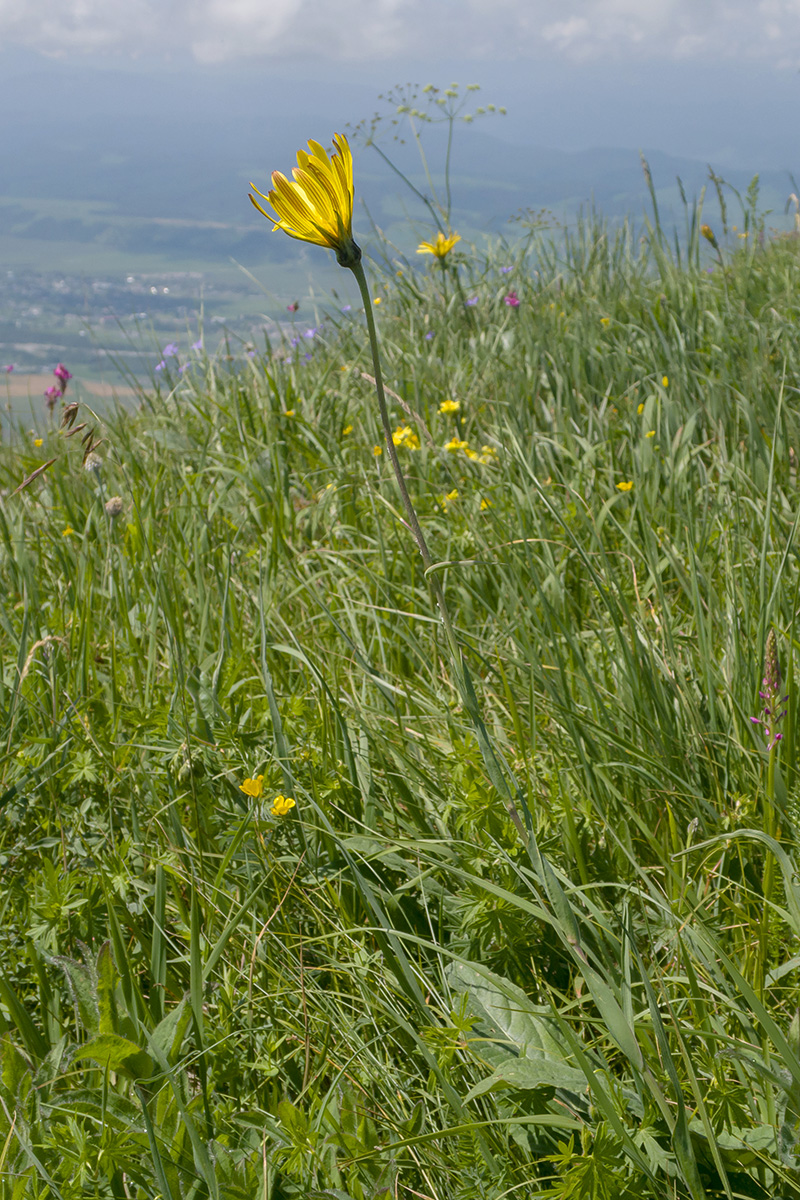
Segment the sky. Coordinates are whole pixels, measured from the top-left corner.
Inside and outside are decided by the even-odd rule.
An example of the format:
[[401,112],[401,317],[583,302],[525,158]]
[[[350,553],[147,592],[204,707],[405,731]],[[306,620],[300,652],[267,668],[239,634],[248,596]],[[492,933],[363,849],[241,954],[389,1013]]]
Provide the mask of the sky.
[[800,173],[800,0],[85,0],[0,0],[0,132],[37,114],[56,131],[67,122],[135,117],[156,130],[159,122],[240,122],[241,128],[256,128],[259,150],[272,139],[282,155],[290,149],[279,136],[303,127],[322,140],[375,110],[377,94],[403,81],[481,84],[480,102],[506,106],[507,116],[480,123],[482,132],[515,146],[570,151],[609,147],[653,151],[713,164],[715,168]]

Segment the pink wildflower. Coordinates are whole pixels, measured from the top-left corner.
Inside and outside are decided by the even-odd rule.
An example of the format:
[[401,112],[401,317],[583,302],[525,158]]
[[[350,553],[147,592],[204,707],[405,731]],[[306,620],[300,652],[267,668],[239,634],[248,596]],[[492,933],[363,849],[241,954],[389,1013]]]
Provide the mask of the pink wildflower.
[[63,396],[66,390],[68,381],[72,378],[72,374],[68,370],[62,363],[59,363],[53,372],[59,383],[60,391],[60,395]]
[[511,290],[504,298],[504,303],[508,306],[514,308],[518,308],[520,304],[520,301],[515,291]]

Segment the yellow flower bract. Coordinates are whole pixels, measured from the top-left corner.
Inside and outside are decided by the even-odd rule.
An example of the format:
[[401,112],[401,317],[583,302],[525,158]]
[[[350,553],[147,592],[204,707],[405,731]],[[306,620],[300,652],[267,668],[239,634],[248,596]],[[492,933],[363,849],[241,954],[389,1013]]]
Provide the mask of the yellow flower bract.
[[334,134],[333,143],[336,148],[330,157],[322,144],[312,140],[308,142],[310,154],[300,149],[297,154],[298,166],[293,169],[293,183],[278,171],[272,173],[273,188],[266,196],[251,184],[256,194],[271,205],[275,215],[265,210],[254,195],[249,195],[253,204],[273,225],[273,231],[280,228],[291,237],[334,250],[340,258],[351,256],[356,249],[352,236],[352,219],[354,194],[352,156],[347,139],[342,135]]
[[296,805],[294,798],[280,794],[275,797],[271,809],[272,815],[281,817],[286,816],[291,809]]
[[454,233],[449,237],[447,237],[440,230],[434,242],[422,242],[418,245],[417,254],[431,254],[441,261],[445,259],[447,255],[461,239],[460,234]]

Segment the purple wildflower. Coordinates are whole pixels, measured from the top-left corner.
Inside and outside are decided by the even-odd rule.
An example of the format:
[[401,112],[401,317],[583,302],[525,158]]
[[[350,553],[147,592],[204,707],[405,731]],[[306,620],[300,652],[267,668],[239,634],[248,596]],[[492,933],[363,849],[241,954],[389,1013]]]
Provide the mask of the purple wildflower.
[[706,268],[706,273],[710,274],[709,275],[713,274],[714,269],[713,265],[710,266]]
[[299,301],[295,301],[286,306],[288,312],[293,314],[297,312],[299,308]]
[[310,354],[305,354],[303,357],[303,361],[308,362],[312,361],[312,355]]
[[53,373],[59,384],[59,393],[62,397],[66,390],[68,381],[72,378],[72,374],[68,370],[62,363],[58,363]]
[[520,301],[515,291],[511,290],[504,298],[504,303],[508,306],[514,308],[518,308],[520,304]]
[[477,305],[479,297],[475,296],[470,298],[465,301],[465,306],[469,307],[473,307]]
[[433,339],[434,335],[434,331],[430,331],[425,334],[425,340],[429,340]]
[[188,362],[178,367],[178,374],[182,374],[189,368],[190,364]]
[[504,266],[500,268],[500,273],[505,274],[509,273],[514,269],[510,266]]
[[195,351],[202,351],[203,347],[202,337],[196,341],[196,342],[192,344],[191,349]]
[[164,348],[162,352],[164,359],[177,356],[179,352],[178,344],[170,341]]
[[166,368],[167,364],[165,360],[160,361],[155,367],[155,372],[160,372]]
[[45,403],[51,412],[55,405],[62,395],[61,388],[51,384],[45,391],[44,393]]
[[300,338],[295,336],[290,341],[290,347],[294,348],[300,343]]
[[317,327],[313,327],[305,331],[303,337],[307,339],[313,339],[316,335],[318,331]]
[[759,695],[764,703],[761,718],[750,717],[752,724],[762,725],[769,752],[783,738],[782,733],[776,731],[777,724],[786,714],[786,709],[782,707],[788,701],[788,696],[780,697],[782,678],[777,652],[777,641],[774,629],[770,629],[766,643],[763,681]]
[[343,314],[344,313],[347,313],[351,311],[352,306],[348,304],[348,305],[343,306],[341,310]]
[[13,364],[7,364],[4,368],[4,370],[8,373],[9,373],[13,372],[15,368]]
[[246,356],[251,359],[255,357],[256,355],[256,351],[254,350],[248,350]]

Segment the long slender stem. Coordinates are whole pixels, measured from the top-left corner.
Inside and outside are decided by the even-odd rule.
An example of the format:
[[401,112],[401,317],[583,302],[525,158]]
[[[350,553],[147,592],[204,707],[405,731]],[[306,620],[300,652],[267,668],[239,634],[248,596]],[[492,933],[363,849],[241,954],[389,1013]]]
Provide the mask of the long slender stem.
[[436,565],[430,551],[408,491],[393,439],[384,386],[371,298],[363,266],[360,260],[347,264],[353,272],[359,287],[364,307],[372,355],[377,397],[388,452],[410,527],[425,567],[426,577],[440,614],[447,641],[457,688],[464,706],[471,720],[491,782],[506,802],[512,815],[516,815],[516,803],[521,803],[524,810],[529,833],[531,833],[530,815],[521,792],[507,765],[503,764],[489,737],[482,717],[473,685],[449,612],[443,591],[435,570]]

